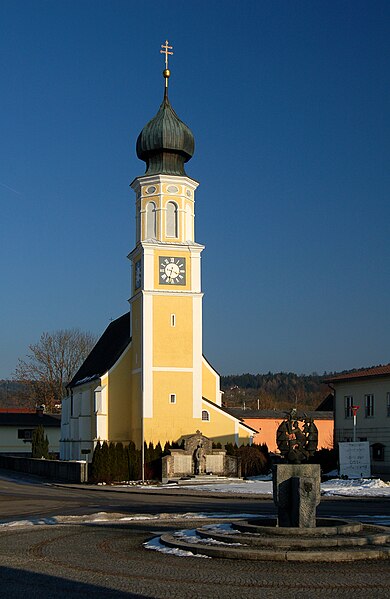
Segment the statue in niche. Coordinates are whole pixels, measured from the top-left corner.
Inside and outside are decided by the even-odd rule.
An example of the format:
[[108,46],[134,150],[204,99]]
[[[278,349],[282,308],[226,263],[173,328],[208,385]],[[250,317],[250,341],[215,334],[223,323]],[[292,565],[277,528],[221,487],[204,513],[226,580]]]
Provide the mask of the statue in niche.
[[195,475],[199,475],[204,473],[205,471],[205,454],[203,446],[203,443],[200,441],[194,453],[194,471]]
[[[294,464],[298,464],[308,460],[316,451],[318,443],[318,431],[313,419],[306,416],[306,413],[304,419],[298,419],[297,413],[296,409],[292,409],[285,420],[278,426],[276,438],[278,449],[288,462]],[[304,422],[302,430],[298,422]]]

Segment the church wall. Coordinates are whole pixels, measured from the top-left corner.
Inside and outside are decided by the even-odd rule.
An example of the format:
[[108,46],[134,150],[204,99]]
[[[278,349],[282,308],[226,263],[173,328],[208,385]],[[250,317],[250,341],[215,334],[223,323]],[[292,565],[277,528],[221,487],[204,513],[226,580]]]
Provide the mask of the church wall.
[[[153,367],[193,368],[193,361],[192,357],[193,349],[193,339],[192,322],[193,306],[191,297],[169,296],[153,296]],[[174,316],[174,327],[171,323]]]
[[108,440],[108,416],[107,412],[108,408],[107,403],[107,376],[102,378],[102,385],[100,385],[94,389],[94,411],[96,415],[95,419],[91,418],[93,428],[92,439]]
[[205,360],[203,357],[202,362],[202,396],[211,401],[220,405],[219,376]]
[[131,355],[130,345],[107,375],[107,379],[108,385],[107,389],[108,415],[108,437],[110,441],[124,441],[129,440],[131,424],[131,396],[130,392],[131,388]]
[[201,432],[206,436],[213,439],[213,441],[217,443],[219,442],[223,445],[227,443],[248,444],[252,435],[248,430],[241,426],[238,420],[206,402],[203,402],[202,409],[208,411],[210,416],[210,421],[201,421],[200,428]]
[[[199,425],[201,419],[193,419],[192,416],[192,372],[175,372],[175,376],[172,380],[172,374],[169,372],[154,371],[153,376],[153,418],[145,418],[145,441],[155,443],[178,439],[181,435],[193,433]],[[172,393],[176,396],[175,403],[171,403],[171,397]]]
[[132,372],[139,370],[141,366],[142,353],[141,342],[142,316],[142,297],[141,295],[132,303],[131,308],[132,337],[131,346],[131,368]]

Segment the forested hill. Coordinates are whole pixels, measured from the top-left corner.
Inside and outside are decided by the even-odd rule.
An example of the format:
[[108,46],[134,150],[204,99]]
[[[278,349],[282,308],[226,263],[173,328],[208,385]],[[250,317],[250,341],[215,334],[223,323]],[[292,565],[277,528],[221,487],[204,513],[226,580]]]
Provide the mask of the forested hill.
[[322,381],[329,375],[319,375],[315,373],[308,375],[298,375],[294,373],[270,373],[264,374],[248,374],[221,376],[221,387],[224,392],[223,401],[227,407],[245,407],[249,409],[287,409],[294,407],[311,410],[316,409],[331,391],[327,384]]

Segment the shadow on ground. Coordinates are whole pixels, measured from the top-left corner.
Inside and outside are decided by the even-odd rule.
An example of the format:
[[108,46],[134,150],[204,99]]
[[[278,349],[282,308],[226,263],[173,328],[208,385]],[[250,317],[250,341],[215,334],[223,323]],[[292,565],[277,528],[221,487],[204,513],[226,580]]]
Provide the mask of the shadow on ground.
[[93,599],[151,599],[146,595],[140,595],[95,585],[88,584],[59,577],[36,573],[30,571],[4,567],[0,567],[0,595],[2,599],[24,599],[27,597],[30,599],[71,599],[80,599],[88,597],[93,597]]

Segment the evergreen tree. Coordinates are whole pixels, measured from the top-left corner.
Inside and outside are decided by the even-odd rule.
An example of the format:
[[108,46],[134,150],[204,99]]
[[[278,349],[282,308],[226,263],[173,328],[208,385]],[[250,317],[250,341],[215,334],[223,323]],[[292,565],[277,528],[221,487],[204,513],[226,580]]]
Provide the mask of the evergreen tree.
[[104,441],[102,445],[101,452],[101,476],[102,482],[111,482],[110,473],[110,464],[109,447],[107,441]]
[[116,465],[117,469],[116,474],[116,481],[123,481],[127,479],[128,475],[127,461],[126,456],[122,442],[118,442],[115,447],[116,457]]
[[127,449],[128,459],[129,476],[129,480],[139,480],[141,477],[141,451],[137,450],[134,442],[130,442]]
[[49,455],[49,442],[47,436],[45,436],[43,425],[39,425],[33,432],[32,437],[32,458],[42,458],[48,459]]
[[99,440],[95,447],[92,459],[91,468],[91,481],[95,483],[103,482],[102,477],[102,465],[101,444]]
[[110,482],[112,481],[116,481],[118,476],[117,458],[116,449],[115,443],[111,441],[109,444],[108,449],[108,466]]

